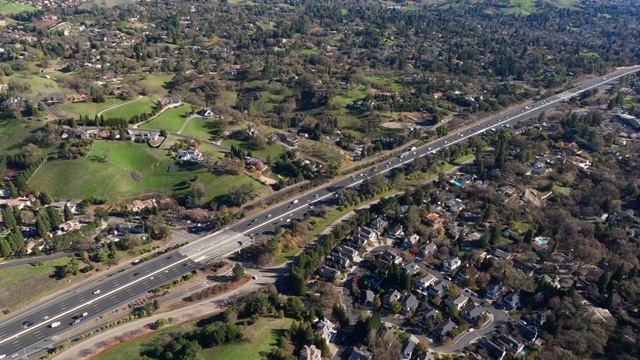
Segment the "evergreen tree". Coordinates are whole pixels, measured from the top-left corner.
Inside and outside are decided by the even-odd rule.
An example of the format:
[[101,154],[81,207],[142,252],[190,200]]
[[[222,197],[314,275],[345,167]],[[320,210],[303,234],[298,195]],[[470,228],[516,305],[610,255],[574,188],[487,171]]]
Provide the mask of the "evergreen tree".
[[47,210],[47,214],[49,222],[51,228],[55,228],[62,224],[62,217],[59,211],[56,209],[52,207],[48,207]]
[[8,257],[9,256],[13,253],[12,248],[9,244],[9,243],[6,239],[2,239],[1,241],[0,239],[0,256],[4,257]]
[[65,205],[64,210],[64,217],[65,221],[70,221],[74,219],[74,215],[72,210],[71,209],[68,205]]
[[303,296],[306,292],[306,284],[304,276],[301,270],[297,266],[293,266],[289,278],[289,285],[293,294],[297,296]]
[[17,222],[12,208],[11,207],[7,207],[2,210],[2,218],[4,223],[7,228],[13,228],[17,226]]
[[36,227],[37,235],[40,237],[45,237],[48,235],[51,230],[51,226],[48,220],[45,216],[38,216],[36,220]]

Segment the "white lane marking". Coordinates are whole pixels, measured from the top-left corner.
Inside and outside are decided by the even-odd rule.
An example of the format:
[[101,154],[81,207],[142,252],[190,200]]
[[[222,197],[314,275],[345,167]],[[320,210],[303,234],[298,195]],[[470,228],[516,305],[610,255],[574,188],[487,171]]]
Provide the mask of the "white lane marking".
[[19,332],[5,339],[0,340],[0,344],[4,343],[11,339],[15,339],[22,335],[34,330],[39,327],[45,326],[52,322],[76,311],[88,305],[95,305],[95,302],[117,293],[118,292],[142,281],[148,277],[150,277],[162,272],[176,265],[189,259],[188,256],[173,263],[146,275],[138,278],[113,290],[106,292],[89,301],[79,305],[71,309],[57,315],[53,316],[46,322],[38,323],[27,329]]

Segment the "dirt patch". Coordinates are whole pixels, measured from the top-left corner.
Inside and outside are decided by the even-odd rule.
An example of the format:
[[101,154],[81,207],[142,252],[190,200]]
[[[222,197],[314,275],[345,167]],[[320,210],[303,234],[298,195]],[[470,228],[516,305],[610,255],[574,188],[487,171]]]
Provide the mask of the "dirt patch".
[[537,194],[534,190],[527,188],[524,193],[524,197],[528,202],[537,207],[540,207],[542,204]]
[[413,125],[412,123],[400,122],[386,122],[381,124],[382,127],[393,129],[406,129],[412,127]]
[[232,281],[217,283],[209,287],[205,288],[177,301],[173,302],[167,306],[161,309],[160,313],[176,310],[208,299],[213,297],[217,297],[221,295],[235,290],[243,286],[251,280],[250,276],[247,275],[239,281],[232,282]]
[[263,175],[259,175],[259,181],[264,184],[269,186],[273,185],[277,183],[277,181],[271,178],[267,177]]

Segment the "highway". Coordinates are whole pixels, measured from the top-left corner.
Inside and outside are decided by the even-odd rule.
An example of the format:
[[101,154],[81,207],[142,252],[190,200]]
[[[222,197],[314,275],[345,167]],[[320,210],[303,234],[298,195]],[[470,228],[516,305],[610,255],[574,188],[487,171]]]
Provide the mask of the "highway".
[[[289,201],[278,204],[254,216],[245,218],[224,230],[205,236],[181,248],[144,263],[132,266],[119,273],[98,278],[93,284],[82,286],[24,312],[14,315],[0,323],[0,356],[5,355],[7,359],[25,359],[41,353],[48,347],[66,340],[66,336],[74,331],[73,319],[84,312],[89,314],[80,321],[96,321],[98,316],[109,312],[147,294],[152,289],[178,278],[210,260],[225,257],[251,244],[256,239],[271,233],[277,225],[285,225],[293,219],[302,219],[305,213],[324,203],[332,203],[338,189],[356,186],[366,179],[371,172],[372,166],[336,180],[331,183],[308,191]],[[605,76],[596,78],[585,84],[553,96],[490,118],[461,132],[455,132],[406,153],[405,157],[387,160],[375,165],[379,173],[386,174],[393,169],[409,163],[416,159],[496,128],[507,128],[517,122],[526,120],[553,109],[565,100],[587,90],[602,86],[623,76],[639,71],[640,65],[617,70]],[[53,322],[61,322],[57,327],[50,327]],[[31,326],[25,326],[26,322],[32,322]]]

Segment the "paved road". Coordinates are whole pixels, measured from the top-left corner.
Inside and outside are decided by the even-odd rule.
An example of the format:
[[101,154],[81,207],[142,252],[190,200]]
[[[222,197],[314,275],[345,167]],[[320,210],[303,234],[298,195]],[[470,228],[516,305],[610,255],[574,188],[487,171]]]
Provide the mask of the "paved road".
[[70,254],[62,252],[52,254],[34,257],[26,257],[4,261],[0,262],[0,269],[6,269],[30,264],[36,261],[43,261],[41,262],[56,260],[64,258],[69,256]]
[[[92,286],[86,286],[29,310],[20,317],[13,317],[0,324],[0,355],[6,354],[10,359],[19,359],[25,348],[27,355],[42,352],[42,347],[51,336],[68,332],[73,316],[88,310],[89,318],[127,303],[156,287],[177,278],[197,267],[197,262],[203,263],[228,255],[250,244],[252,240],[272,233],[276,225],[285,225],[293,219],[302,219],[304,213],[323,203],[332,203],[338,190],[359,185],[372,172],[370,167],[349,176],[337,179],[332,183],[309,191],[288,202],[278,204],[259,214],[246,218],[224,230],[207,236],[167,255],[134,267]],[[622,76],[639,71],[640,66],[619,70],[552,97],[500,114],[462,132],[456,132],[406,153],[401,158],[381,163],[377,166],[380,174],[388,174],[392,169],[412,162],[415,158],[436,152],[444,148],[495,128],[506,127],[514,123],[536,117],[541,113],[553,109],[563,101],[584,91],[604,85]],[[30,327],[23,329],[22,324],[26,319],[36,322]],[[59,326],[51,328],[50,323],[61,321]],[[43,316],[49,316],[48,321],[43,321]],[[92,294],[100,288],[100,294]]]

